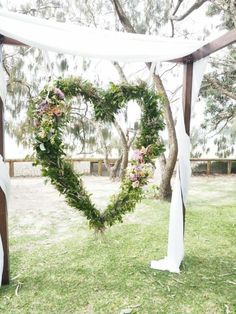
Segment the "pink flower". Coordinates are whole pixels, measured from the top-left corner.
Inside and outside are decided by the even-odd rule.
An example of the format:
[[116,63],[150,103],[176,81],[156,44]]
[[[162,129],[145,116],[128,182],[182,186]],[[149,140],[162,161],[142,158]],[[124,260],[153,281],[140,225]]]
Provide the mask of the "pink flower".
[[130,180],[132,181],[136,181],[137,179],[137,175],[132,173],[129,175]]
[[59,99],[63,100],[65,96],[63,92],[58,88],[54,88],[53,93],[54,91],[54,93]]
[[37,109],[38,109],[40,115],[41,115],[48,109],[48,105],[49,105],[47,101],[44,101],[39,104]]
[[138,188],[140,184],[139,181],[136,181],[132,183],[132,187],[134,188]]
[[37,128],[41,127],[40,126],[40,122],[39,121],[35,119],[34,122],[34,126]]
[[142,159],[142,155],[140,151],[141,150],[135,150],[133,153],[132,159],[138,161],[141,159]]

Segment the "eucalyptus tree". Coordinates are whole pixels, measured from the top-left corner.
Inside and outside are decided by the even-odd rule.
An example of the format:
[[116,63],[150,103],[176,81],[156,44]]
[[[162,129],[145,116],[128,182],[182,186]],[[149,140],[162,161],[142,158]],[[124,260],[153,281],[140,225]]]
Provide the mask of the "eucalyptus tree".
[[[236,62],[236,49],[234,45],[225,48],[224,53],[210,59],[212,70],[204,79],[201,91],[201,95],[206,99],[205,120],[202,126],[208,132],[208,136],[212,137],[214,135],[214,143],[217,148],[217,155],[220,157],[226,157],[234,153],[236,142]],[[236,2],[232,0],[223,1],[215,0],[209,7],[207,14],[211,16],[220,15],[221,19],[218,27],[222,29],[230,30],[236,27]]]
[[[9,98],[7,109],[12,119],[8,118],[7,128],[9,133],[17,138],[17,141],[27,147],[31,141],[31,132],[26,113],[28,100],[36,95],[42,87],[56,76],[65,76],[69,73],[75,73],[84,74],[90,67],[91,63],[88,59],[77,58],[58,54],[51,59],[45,62],[45,55],[41,50],[30,48],[16,48],[5,55],[4,62],[4,66],[8,76],[8,86]],[[80,147],[80,152],[84,154],[91,153],[101,153],[105,154],[105,164],[111,176],[116,177],[120,167],[120,177],[123,177],[124,171],[128,164],[128,156],[130,148],[136,134],[136,129],[130,132],[129,128],[123,128],[116,117],[113,125],[97,125],[92,119],[87,116],[91,112],[87,106],[82,110],[84,106],[80,103],[80,99],[76,99],[78,109],[75,104],[71,116],[71,122],[68,128],[68,133],[72,135],[68,147],[71,151],[76,150]],[[10,9],[21,13],[49,19],[53,19],[60,22],[64,22],[68,21],[80,25],[102,26],[104,28],[114,28],[114,15],[111,9],[112,5],[109,2],[97,1],[95,5],[92,1],[58,1],[37,0],[36,2],[30,1],[23,4],[16,4]],[[112,168],[108,161],[109,154],[115,150],[118,152],[118,161]],[[120,76],[122,81],[126,80],[125,76],[120,65],[114,62],[114,66],[117,70]],[[102,77],[99,75],[94,77],[94,81],[102,84]],[[114,126],[117,132],[117,136],[114,136]],[[100,139],[99,141],[96,134],[100,134]],[[78,69],[78,59],[80,64],[80,69]],[[119,136],[120,140],[116,140]]]
[[[10,135],[14,137],[24,146],[29,146],[31,143],[31,128],[26,114],[28,106],[29,99],[35,97],[43,86],[48,83],[58,76],[63,77],[71,73],[80,75],[86,72],[90,66],[90,61],[87,59],[59,54],[52,54],[49,60],[44,52],[38,49],[19,47],[7,48],[4,58],[4,65],[8,78],[8,101],[6,105],[7,117],[7,130]],[[9,9],[25,14],[48,19],[53,19],[59,22],[64,22],[69,21],[81,25],[89,25],[94,22],[89,5],[83,2],[78,1],[73,5],[68,1],[44,0],[30,1],[9,4]],[[80,102],[80,99],[76,99],[71,114],[71,122],[68,128],[68,133],[73,135],[69,137],[68,148],[79,153],[103,153],[103,142],[113,142],[111,132],[100,132],[101,136],[101,142],[97,136],[97,127],[92,120],[91,115],[90,108]],[[96,8],[96,12],[103,10],[100,2],[92,7]],[[102,128],[110,128],[111,126],[107,125]]]
[[[113,5],[122,26],[125,31],[133,33],[139,33],[158,34],[162,27],[170,23],[170,36],[174,38],[176,31],[176,23],[183,20],[193,12],[201,7],[207,0],[186,1],[182,0],[174,1],[138,1],[140,0],[130,1],[112,0]],[[173,116],[171,108],[171,100],[165,87],[163,81],[163,79],[160,74],[153,74],[153,80],[157,90],[163,93],[165,99],[164,114],[168,136],[168,155],[162,154],[160,161],[162,173],[160,187],[160,199],[170,199],[172,193],[171,186],[171,180],[176,162],[178,149]],[[151,68],[151,64],[146,64],[147,68]],[[183,6],[187,3],[187,6]]]

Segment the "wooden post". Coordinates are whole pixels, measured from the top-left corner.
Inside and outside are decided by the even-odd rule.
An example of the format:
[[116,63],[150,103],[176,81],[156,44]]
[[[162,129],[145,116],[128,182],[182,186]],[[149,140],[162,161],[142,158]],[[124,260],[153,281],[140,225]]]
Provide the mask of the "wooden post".
[[191,109],[191,104],[192,90],[192,86],[193,66],[193,62],[190,62],[183,65],[184,69],[183,84],[183,103],[184,117],[185,129],[187,134],[190,135],[190,129]]
[[98,160],[98,175],[101,176],[102,176],[102,171],[103,173],[102,169],[103,161],[102,160]]
[[[8,224],[7,215],[7,207],[5,195],[0,187],[0,232],[2,240],[4,255],[4,266],[3,271],[2,284],[9,284],[9,253],[8,234],[8,227],[7,222]],[[3,157],[3,159],[5,158],[4,149],[4,109],[2,100],[0,97],[0,153]]]
[[[192,88],[193,68],[193,62],[190,61],[190,62],[183,64],[183,103],[184,121],[186,133],[190,136],[190,128],[191,112],[191,108]],[[185,219],[186,211],[184,203],[183,204],[183,230],[185,230]]]
[[9,173],[10,177],[14,177],[14,161],[13,160],[9,160]]
[[207,175],[210,175],[211,173],[211,162],[209,159],[207,162]]
[[229,160],[227,163],[227,174],[230,175],[232,170],[232,160]]

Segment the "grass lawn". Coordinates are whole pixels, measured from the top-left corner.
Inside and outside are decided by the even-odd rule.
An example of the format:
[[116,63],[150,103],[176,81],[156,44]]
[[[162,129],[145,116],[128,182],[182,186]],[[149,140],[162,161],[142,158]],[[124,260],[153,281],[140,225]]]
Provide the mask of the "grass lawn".
[[[152,200],[145,200],[137,207],[136,211],[125,218],[125,223],[116,225],[106,232],[104,236],[96,236],[88,228],[86,222],[80,223],[74,218],[70,222],[70,233],[67,228],[56,241],[52,241],[58,231],[54,224],[49,225],[43,234],[16,233],[12,232],[19,227],[19,220],[13,216],[10,220],[11,285],[0,288],[0,314],[34,314],[38,313],[79,314],[140,313],[144,314],[165,313],[181,314],[186,313],[200,314],[205,313],[236,313],[236,227],[236,176],[221,176],[210,178],[204,177],[192,178],[187,211],[185,244],[186,254],[180,275],[156,271],[149,268],[150,260],[163,258],[166,252],[169,204]],[[68,223],[62,218],[61,225]]]

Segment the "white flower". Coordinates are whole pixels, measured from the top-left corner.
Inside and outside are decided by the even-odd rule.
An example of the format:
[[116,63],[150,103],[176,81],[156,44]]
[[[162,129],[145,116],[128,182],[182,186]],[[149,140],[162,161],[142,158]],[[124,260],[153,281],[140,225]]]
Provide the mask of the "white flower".
[[41,151],[45,151],[46,149],[43,143],[41,143],[39,147]]

